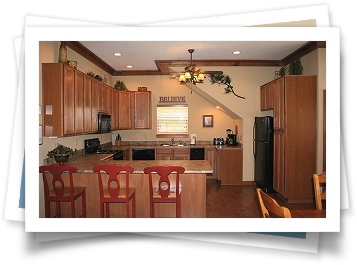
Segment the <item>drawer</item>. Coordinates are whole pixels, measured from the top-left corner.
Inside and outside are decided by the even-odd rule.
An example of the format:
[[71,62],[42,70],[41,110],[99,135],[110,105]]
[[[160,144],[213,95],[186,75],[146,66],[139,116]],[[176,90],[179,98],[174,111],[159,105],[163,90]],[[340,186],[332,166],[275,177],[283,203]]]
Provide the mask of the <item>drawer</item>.
[[173,149],[171,148],[156,148],[156,154],[172,154]]
[[174,150],[174,154],[188,154],[190,153],[190,149],[188,148],[174,148],[176,149],[172,149]]

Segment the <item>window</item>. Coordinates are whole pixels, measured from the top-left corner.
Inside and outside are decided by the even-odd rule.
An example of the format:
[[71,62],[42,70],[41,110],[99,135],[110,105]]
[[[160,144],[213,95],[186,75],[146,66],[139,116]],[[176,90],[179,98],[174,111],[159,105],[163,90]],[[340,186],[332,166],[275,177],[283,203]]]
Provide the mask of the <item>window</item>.
[[157,137],[188,137],[188,105],[158,105],[157,108]]

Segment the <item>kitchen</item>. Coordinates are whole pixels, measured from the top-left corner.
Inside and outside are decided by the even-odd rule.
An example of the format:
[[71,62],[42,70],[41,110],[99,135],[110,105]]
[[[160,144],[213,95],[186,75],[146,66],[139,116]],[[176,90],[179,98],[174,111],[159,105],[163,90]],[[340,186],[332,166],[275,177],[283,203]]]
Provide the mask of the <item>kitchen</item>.
[[[273,110],[261,111],[260,93],[260,86],[274,80],[275,71],[279,71],[282,66],[205,66],[203,70],[219,70],[233,78],[234,90],[246,98],[240,99],[231,94],[224,94],[221,86],[210,84],[206,79],[204,83],[190,87],[180,84],[176,79],[172,79],[167,75],[130,75],[112,76],[71,49],[67,46],[68,60],[77,61],[79,71],[85,73],[89,70],[97,74],[105,77],[109,85],[113,87],[117,80],[123,80],[130,91],[137,91],[138,87],[146,87],[151,93],[151,129],[136,129],[114,130],[113,134],[119,133],[123,144],[137,145],[142,142],[169,142],[172,138],[157,138],[156,119],[156,108],[160,103],[175,100],[182,102],[184,100],[189,107],[188,128],[188,134],[197,134],[196,144],[213,144],[213,138],[226,138],[226,129],[233,129],[237,136],[242,152],[241,158],[242,164],[240,185],[254,185],[254,160],[252,148],[253,125],[255,116],[273,116]],[[317,84],[318,105],[317,128],[317,140],[316,172],[322,171],[323,159],[322,144],[323,140],[322,133],[322,102],[323,98],[322,93],[325,88],[325,47],[321,45],[321,48],[317,48],[301,57],[305,75],[315,75],[319,72]],[[43,137],[43,144],[39,146],[40,163],[46,159],[46,154],[58,143],[80,150],[84,150],[84,143],[86,139],[98,138],[101,144],[112,142],[112,133],[102,134],[81,134],[73,136],[55,138]],[[40,74],[42,70],[42,63],[57,63],[60,42],[40,42]],[[205,127],[201,124],[203,115],[213,115],[213,127]],[[189,145],[189,138],[177,137],[175,141],[181,141]],[[42,105],[42,79],[40,75],[40,105]],[[174,71],[181,72],[183,67],[171,67]],[[183,44],[182,53],[188,56],[187,50]],[[39,120],[42,125],[42,113]],[[42,209],[40,215],[45,216]]]

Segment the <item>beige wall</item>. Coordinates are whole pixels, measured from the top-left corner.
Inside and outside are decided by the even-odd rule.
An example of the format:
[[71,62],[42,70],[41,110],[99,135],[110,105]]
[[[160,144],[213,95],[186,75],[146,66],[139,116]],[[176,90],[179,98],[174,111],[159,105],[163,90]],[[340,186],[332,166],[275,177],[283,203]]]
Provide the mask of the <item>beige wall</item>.
[[[127,141],[165,141],[170,139],[161,138],[156,138],[157,130],[157,119],[156,106],[158,105],[160,97],[183,96],[185,97],[189,112],[188,134],[197,134],[197,141],[213,141],[213,137],[225,137],[227,128],[234,129],[234,120],[218,109],[216,107],[194,92],[191,95],[191,90],[184,85],[180,85],[178,81],[174,79],[170,79],[168,75],[164,75],[162,76],[137,76],[113,77],[113,84],[119,79],[125,82],[126,86],[131,91],[137,91],[137,88],[144,86],[150,91],[152,91],[152,130],[123,130],[117,131],[122,136],[122,140]],[[202,127],[202,115],[214,115],[214,127]],[[190,140],[187,138],[177,138],[177,140]]]
[[[120,133],[124,141],[145,141],[166,140],[156,138],[156,107],[160,96],[185,96],[189,109],[189,134],[197,133],[197,140],[206,140],[211,141],[215,137],[225,137],[227,128],[233,129],[237,123],[244,147],[243,158],[243,180],[248,181],[254,179],[254,165],[252,145],[254,117],[272,115],[272,111],[260,111],[260,86],[274,79],[274,71],[278,70],[278,67],[205,67],[205,70],[221,70],[232,78],[232,84],[236,93],[246,98],[241,99],[231,94],[224,94],[224,89],[216,84],[212,85],[206,80],[203,84],[199,84],[197,87],[218,101],[223,105],[243,119],[235,121],[197,94],[184,85],[180,85],[177,81],[166,76],[138,76],[112,77],[99,68],[68,48],[68,60],[74,60],[78,62],[78,70],[85,72],[89,70],[102,76],[106,75],[109,84],[115,84],[116,80],[123,80],[131,91],[136,91],[137,87],[146,86],[152,93],[152,126],[153,130],[120,130],[113,133]],[[325,87],[325,56],[325,49],[319,49],[301,58],[304,69],[304,74],[318,74],[318,152],[317,156],[318,166],[318,173],[322,163],[322,91]],[[102,143],[110,142],[110,134],[92,134],[88,135],[53,139],[44,136],[44,142],[40,149],[40,164],[46,156],[47,151],[53,148],[55,144],[60,143],[70,147],[80,149],[84,149],[84,140],[95,137],[99,137]],[[42,62],[57,62],[60,42],[40,42],[40,74]],[[202,115],[214,115],[214,128],[202,128]],[[40,95],[41,93],[41,75],[40,77]],[[181,72],[181,69],[174,69]]]

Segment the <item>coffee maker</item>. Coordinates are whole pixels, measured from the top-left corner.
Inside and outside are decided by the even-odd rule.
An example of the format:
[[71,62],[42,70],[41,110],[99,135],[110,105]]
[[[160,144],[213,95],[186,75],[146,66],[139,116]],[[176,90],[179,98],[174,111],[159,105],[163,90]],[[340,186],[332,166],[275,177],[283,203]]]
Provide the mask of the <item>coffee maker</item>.
[[233,134],[233,131],[230,129],[225,130],[227,131],[227,135],[226,144],[228,146],[236,146],[238,145],[237,138],[237,134]]

